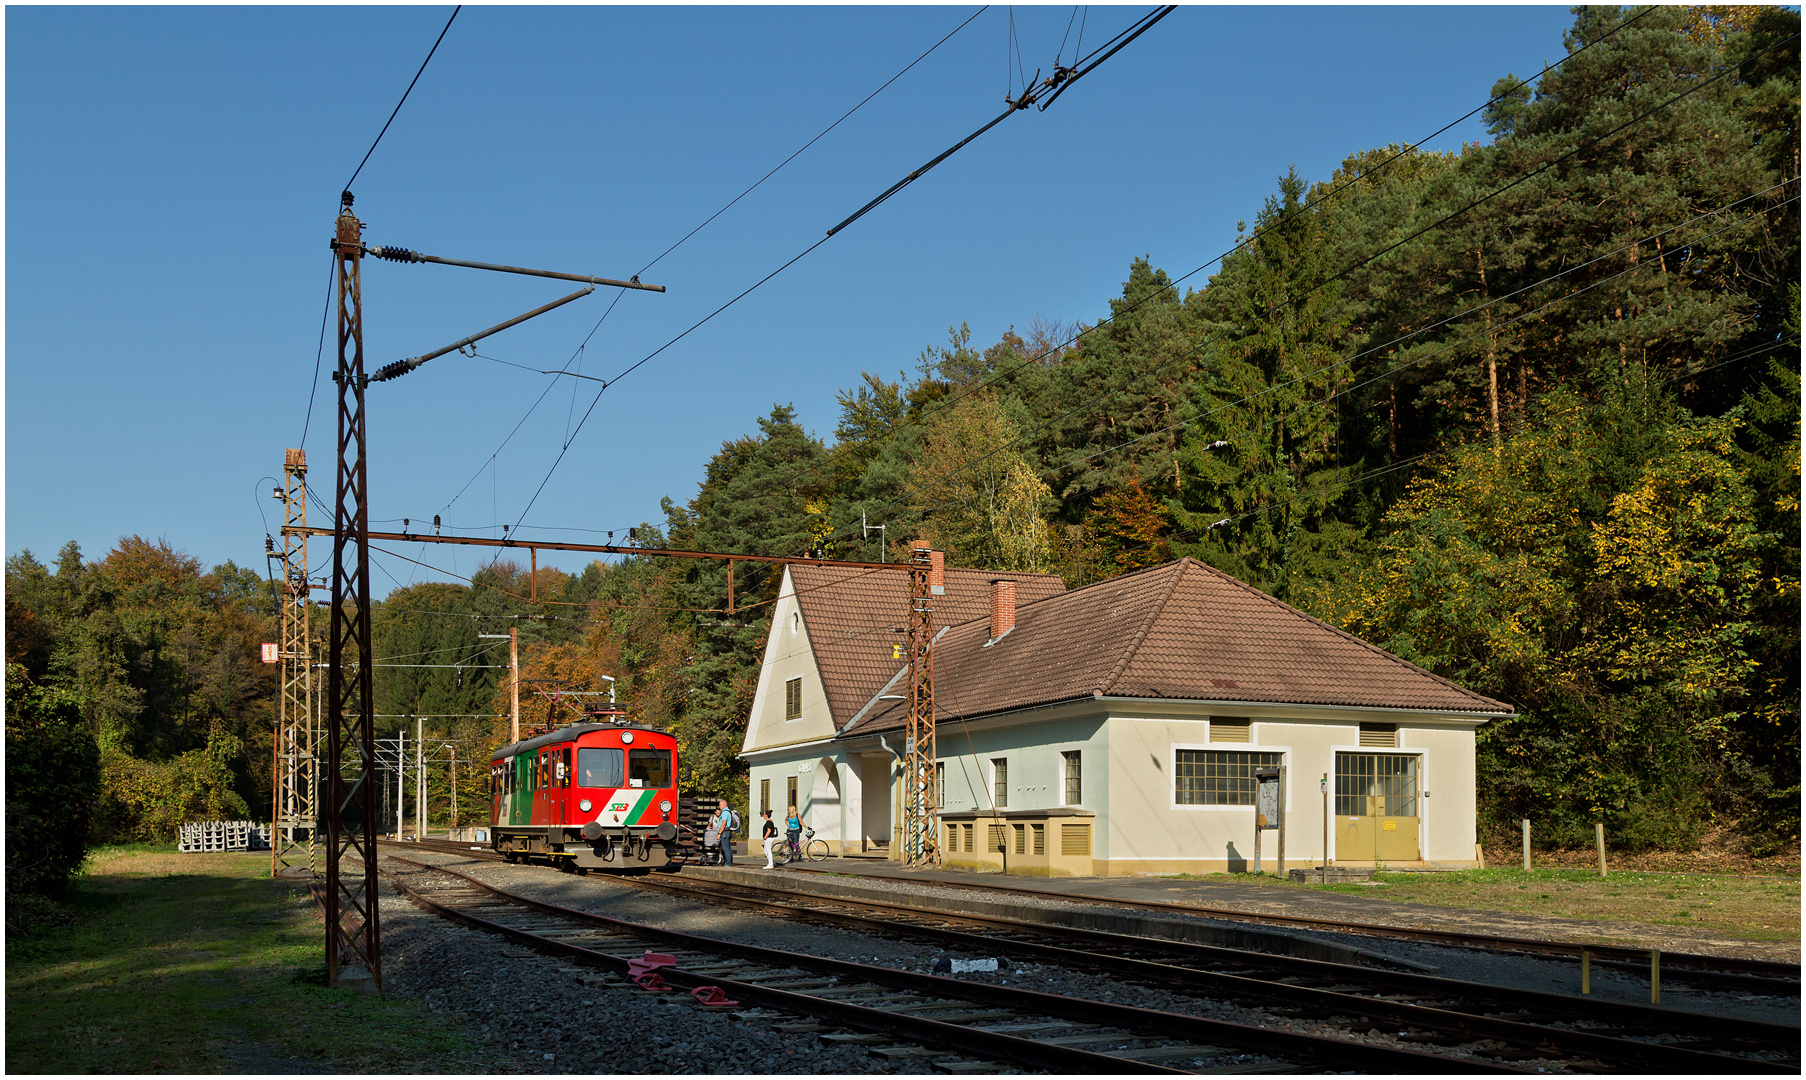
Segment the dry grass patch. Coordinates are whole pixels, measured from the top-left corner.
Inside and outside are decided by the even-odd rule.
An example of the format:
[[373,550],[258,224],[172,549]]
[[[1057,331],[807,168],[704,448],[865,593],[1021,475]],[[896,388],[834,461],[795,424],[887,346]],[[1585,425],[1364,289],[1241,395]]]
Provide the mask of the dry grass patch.
[[1798,941],[1800,937],[1800,881],[1792,878],[1724,877],[1615,871],[1602,880],[1596,871],[1487,869],[1436,873],[1377,873],[1371,885],[1293,886],[1413,903],[1610,922],[1628,922],[1707,929],[1729,937],[1758,941]]

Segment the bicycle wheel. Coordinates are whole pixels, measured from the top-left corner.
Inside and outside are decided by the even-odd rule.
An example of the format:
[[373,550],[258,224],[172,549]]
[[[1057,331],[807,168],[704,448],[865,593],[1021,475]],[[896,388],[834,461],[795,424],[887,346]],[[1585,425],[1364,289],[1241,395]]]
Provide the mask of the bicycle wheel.
[[810,840],[805,846],[805,851],[809,860],[817,862],[825,860],[829,854],[829,848],[826,841],[818,838]]
[[791,859],[791,853],[786,843],[781,840],[773,844],[771,860],[774,864],[779,866],[786,865]]

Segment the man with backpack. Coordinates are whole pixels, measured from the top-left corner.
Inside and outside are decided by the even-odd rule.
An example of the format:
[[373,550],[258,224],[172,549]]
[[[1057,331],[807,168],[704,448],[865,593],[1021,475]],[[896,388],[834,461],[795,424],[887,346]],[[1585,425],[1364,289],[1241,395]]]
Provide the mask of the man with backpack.
[[741,824],[738,815],[730,808],[726,799],[718,799],[718,812],[711,818],[709,825],[718,832],[722,866],[733,866],[733,847],[734,837]]

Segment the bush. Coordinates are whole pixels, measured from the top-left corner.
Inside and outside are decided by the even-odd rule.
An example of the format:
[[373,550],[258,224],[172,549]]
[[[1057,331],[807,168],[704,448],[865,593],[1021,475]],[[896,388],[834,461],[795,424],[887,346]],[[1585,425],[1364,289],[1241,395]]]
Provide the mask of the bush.
[[135,758],[117,747],[107,746],[101,760],[106,789],[95,833],[108,842],[171,842],[176,838],[177,827],[185,821],[242,819],[251,817],[247,802],[233,789],[234,777],[231,762],[241,751],[242,741],[215,728],[204,748],[185,753],[168,762],[153,762]]
[[93,735],[83,723],[79,704],[69,695],[32,684],[20,666],[7,665],[6,754],[6,884],[9,927],[13,922],[16,895],[54,896],[61,894],[85,857],[91,814],[100,790],[99,750]]

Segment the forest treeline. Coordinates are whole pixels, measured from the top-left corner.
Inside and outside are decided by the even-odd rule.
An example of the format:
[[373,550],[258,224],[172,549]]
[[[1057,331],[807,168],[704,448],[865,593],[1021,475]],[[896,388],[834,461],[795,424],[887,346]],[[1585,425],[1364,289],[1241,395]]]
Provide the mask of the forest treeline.
[[[1583,842],[1596,819],[1627,846],[1687,846],[1712,824],[1731,825],[1759,853],[1797,840],[1799,815],[1799,15],[1785,8],[1576,8],[1564,63],[1528,82],[1505,74],[1483,116],[1490,139],[1444,154],[1401,145],[1354,151],[1326,178],[1285,172],[1213,275],[1181,279],[1136,258],[1120,295],[1078,324],[1035,319],[987,344],[959,324],[892,379],[879,363],[839,393],[840,415],[824,437],[779,404],[709,460],[696,495],[636,530],[640,546],[864,560],[926,538],[960,566],[1057,572],[1073,587],[1188,554],[1518,710],[1479,729],[1483,830],[1530,816],[1552,842]],[[572,575],[497,560],[466,583],[397,588],[373,612],[378,659],[452,667],[378,669],[379,728],[413,717],[478,761],[505,736],[507,642],[477,635],[520,632],[525,724],[569,722],[613,687],[636,718],[680,733],[696,788],[742,789],[737,761],[778,575],[741,565],[730,615],[726,568],[707,562],[630,558]],[[90,731],[107,788],[92,829],[110,836],[166,828],[171,784],[197,799],[267,799],[269,678],[237,662],[240,622],[268,618],[267,594],[231,565],[173,588],[182,604],[155,601],[140,540],[89,566],[69,548],[53,574],[26,555],[8,563],[9,830],[15,711]],[[462,773],[461,806],[475,806],[480,776]]]

